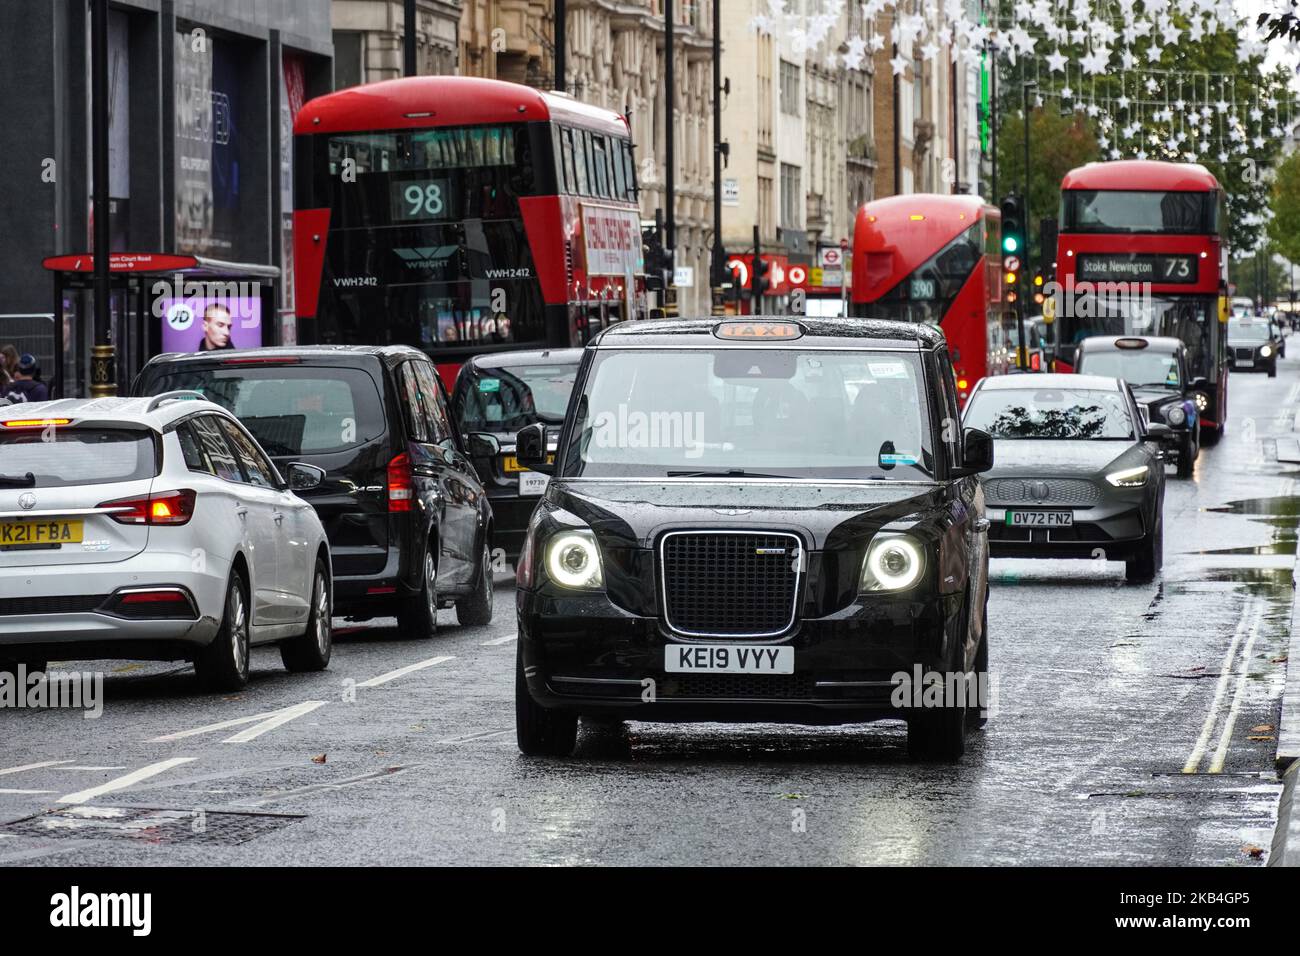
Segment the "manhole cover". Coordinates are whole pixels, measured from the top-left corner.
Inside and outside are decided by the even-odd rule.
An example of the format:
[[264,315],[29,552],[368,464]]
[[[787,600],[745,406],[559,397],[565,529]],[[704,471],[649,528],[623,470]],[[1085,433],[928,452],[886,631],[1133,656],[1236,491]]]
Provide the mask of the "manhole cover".
[[91,839],[122,838],[154,844],[197,843],[232,845],[244,843],[303,819],[304,815],[231,812],[131,807],[109,807],[85,805],[56,809],[18,820],[0,827],[6,833],[40,837]]

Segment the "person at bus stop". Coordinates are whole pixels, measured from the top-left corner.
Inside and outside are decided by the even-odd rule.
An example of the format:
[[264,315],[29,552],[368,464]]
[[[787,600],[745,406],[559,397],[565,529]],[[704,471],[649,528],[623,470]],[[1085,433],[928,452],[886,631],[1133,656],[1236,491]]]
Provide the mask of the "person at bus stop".
[[236,348],[231,341],[232,317],[228,308],[220,303],[209,303],[204,310],[202,322],[203,338],[199,346],[199,351],[210,351]]
[[17,349],[14,345],[10,344],[0,348],[0,381],[7,382],[12,380],[14,367],[18,364],[19,354]]
[[34,356],[25,352],[19,358],[13,374],[13,380],[4,387],[4,396],[12,402],[41,402],[49,399],[48,387],[42,382],[36,380],[39,373],[39,366]]

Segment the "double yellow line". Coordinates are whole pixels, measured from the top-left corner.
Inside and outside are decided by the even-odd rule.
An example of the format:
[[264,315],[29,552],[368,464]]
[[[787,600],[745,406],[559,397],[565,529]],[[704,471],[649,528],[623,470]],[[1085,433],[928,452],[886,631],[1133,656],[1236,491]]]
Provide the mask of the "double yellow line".
[[[1245,691],[1251,663],[1251,653],[1262,622],[1264,602],[1252,594],[1247,598],[1242,610],[1242,615],[1223,660],[1214,698],[1200,735],[1182,772],[1186,774],[1198,773],[1221,713],[1227,707],[1219,739],[1206,772],[1213,774],[1222,772]],[[1227,696],[1228,688],[1232,680],[1234,663],[1237,665],[1236,684],[1229,703]]]

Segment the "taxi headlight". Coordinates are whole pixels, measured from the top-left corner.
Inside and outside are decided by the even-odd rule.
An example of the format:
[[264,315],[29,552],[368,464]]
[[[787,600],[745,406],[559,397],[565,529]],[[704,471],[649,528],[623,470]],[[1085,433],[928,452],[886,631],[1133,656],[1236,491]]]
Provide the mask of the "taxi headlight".
[[1270,346],[1265,345],[1260,348],[1260,355],[1265,358],[1268,358],[1272,354],[1272,350]]
[[1166,419],[1169,425],[1178,427],[1184,425],[1187,420],[1187,413],[1181,405],[1174,405],[1166,411]]
[[1106,474],[1106,480],[1115,487],[1128,488],[1144,486],[1148,479],[1150,470],[1148,466],[1143,465]]
[[863,566],[861,580],[863,591],[896,591],[910,588],[920,580],[925,566],[924,551],[919,541],[909,535],[885,532],[877,535],[869,545]]
[[603,587],[603,571],[599,547],[593,532],[589,530],[566,530],[557,532],[545,545],[545,568],[550,579],[560,586],[575,589],[598,589]]

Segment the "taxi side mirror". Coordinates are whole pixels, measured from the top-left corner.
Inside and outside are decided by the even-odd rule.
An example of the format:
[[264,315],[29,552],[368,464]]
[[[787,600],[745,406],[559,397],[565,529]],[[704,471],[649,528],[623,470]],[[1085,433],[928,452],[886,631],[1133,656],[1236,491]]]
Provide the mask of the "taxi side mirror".
[[526,426],[516,434],[516,458],[520,465],[544,474],[553,474],[553,467],[548,461],[546,427],[544,423],[536,423]]
[[974,428],[965,428],[964,433],[964,452],[962,466],[955,470],[958,477],[964,477],[990,471],[994,465],[994,440],[987,432]]
[[466,438],[466,446],[470,456],[480,458],[495,458],[500,452],[500,443],[497,437],[491,433],[479,432],[472,432]]

